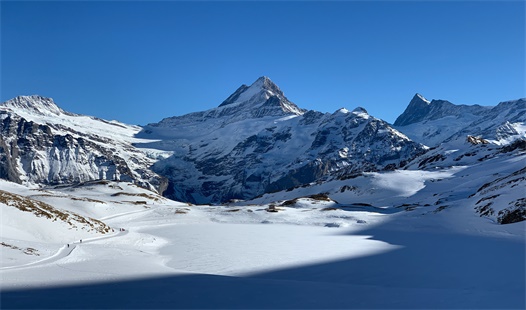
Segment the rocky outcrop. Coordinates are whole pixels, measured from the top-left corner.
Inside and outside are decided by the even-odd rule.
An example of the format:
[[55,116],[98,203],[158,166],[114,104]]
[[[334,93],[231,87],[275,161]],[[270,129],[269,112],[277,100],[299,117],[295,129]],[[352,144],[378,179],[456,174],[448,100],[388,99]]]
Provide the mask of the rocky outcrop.
[[[102,179],[128,181],[152,190],[161,192],[166,188],[168,183],[166,179],[156,174],[149,169],[153,161],[127,141],[119,140],[111,136],[112,128],[122,125],[65,112],[56,106],[51,99],[37,96],[26,96],[13,99],[0,105],[0,177],[17,183],[43,185],[69,184]],[[87,122],[86,129],[67,126],[76,122]],[[96,132],[97,125],[101,132],[108,132],[108,136],[103,136]]]

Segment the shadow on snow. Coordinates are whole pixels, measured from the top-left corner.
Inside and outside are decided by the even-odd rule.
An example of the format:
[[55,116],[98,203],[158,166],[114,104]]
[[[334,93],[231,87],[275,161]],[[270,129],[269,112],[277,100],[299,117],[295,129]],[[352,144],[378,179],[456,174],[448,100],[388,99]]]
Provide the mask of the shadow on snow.
[[182,308],[402,308],[432,308],[436,309],[451,308],[525,308],[525,246],[523,242],[502,238],[471,236],[445,233],[412,232],[392,230],[379,227],[359,232],[359,235],[370,235],[374,239],[401,246],[399,249],[370,256],[340,260],[236,277],[200,274],[171,276],[100,283],[6,291],[1,292],[1,308],[163,308],[167,309]]

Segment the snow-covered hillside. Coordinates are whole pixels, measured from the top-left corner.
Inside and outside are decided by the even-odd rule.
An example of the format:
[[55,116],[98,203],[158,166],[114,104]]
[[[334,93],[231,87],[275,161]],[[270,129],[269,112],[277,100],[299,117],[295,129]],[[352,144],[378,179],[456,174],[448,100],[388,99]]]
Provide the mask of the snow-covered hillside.
[[[447,200],[448,208],[409,205],[396,208],[385,208],[389,195],[400,201],[404,198],[439,199],[429,193],[456,185],[453,198],[461,198],[460,181],[447,184],[447,180],[478,177],[476,169],[459,168],[420,175],[416,172],[400,171],[368,174],[354,184],[368,187],[367,182],[374,186],[379,203],[365,205],[369,195],[360,196],[361,203],[350,203],[354,194],[345,191],[340,198],[343,203],[318,195],[281,202],[277,204],[216,206],[195,206],[172,202],[127,182],[92,182],[74,187],[62,187],[35,191],[3,181],[1,186],[13,194],[47,202],[57,210],[77,210],[79,214],[92,214],[115,231],[101,235],[81,235],[82,228],[70,228],[60,236],[62,222],[35,217],[26,221],[25,235],[41,229],[40,221],[49,221],[42,235],[56,239],[28,239],[11,229],[3,230],[1,251],[0,294],[3,308],[324,308],[513,308],[524,308],[525,222],[499,225],[478,216],[459,199]],[[502,158],[500,164],[518,165],[507,162]]]

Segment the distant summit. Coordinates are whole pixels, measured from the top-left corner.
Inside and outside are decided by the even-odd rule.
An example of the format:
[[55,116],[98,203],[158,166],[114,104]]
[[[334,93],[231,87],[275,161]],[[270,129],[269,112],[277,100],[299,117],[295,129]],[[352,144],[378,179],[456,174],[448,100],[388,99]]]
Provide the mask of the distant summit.
[[289,101],[279,87],[266,76],[262,76],[249,86],[243,84],[232,94],[219,105],[219,108],[231,107],[236,106],[242,109],[259,109],[252,114],[257,117],[268,116],[275,116],[282,113],[288,114],[289,113],[300,115],[304,113],[305,111]]
[[248,100],[254,95],[262,91],[266,92],[269,96],[276,96],[280,97],[285,98],[284,94],[276,84],[269,78],[265,76],[262,76],[257,79],[250,87],[245,84],[241,85],[237,90],[218,106],[220,107],[241,102]]
[[423,119],[429,111],[430,101],[423,97],[422,95],[417,93],[413,97],[405,111],[397,118],[394,124],[396,126],[402,126],[417,122]]
[[287,99],[279,87],[266,76],[262,76],[249,86],[243,84],[217,107],[205,111],[190,113],[185,115],[166,118],[156,124],[150,124],[147,126],[160,127],[165,127],[178,126],[213,120],[215,122],[208,122],[209,126],[211,124],[210,130],[215,130],[219,127],[229,124],[250,119],[261,119],[267,117],[277,117],[296,116],[303,115],[306,111]]
[[427,100],[421,94],[416,94],[413,98],[404,112],[395,120],[394,127],[404,133],[414,141],[419,142],[431,147],[437,146],[441,143],[456,141],[465,141],[468,135],[484,138],[495,144],[506,144],[519,137],[524,137],[525,107],[526,107],[524,99],[501,102],[497,106],[463,105],[457,105],[445,100]]
[[1,104],[0,107],[1,108],[13,110],[23,110],[29,113],[40,115],[58,115],[67,113],[56,105],[52,98],[48,98],[37,95],[32,95],[30,96],[19,96],[9,100]]
[[403,126],[424,121],[435,120],[445,117],[450,116],[458,117],[466,115],[478,115],[487,110],[487,108],[479,105],[457,105],[445,100],[434,100],[430,101],[426,99],[421,95],[417,93],[410,102],[406,109],[396,120],[394,124],[396,126]]

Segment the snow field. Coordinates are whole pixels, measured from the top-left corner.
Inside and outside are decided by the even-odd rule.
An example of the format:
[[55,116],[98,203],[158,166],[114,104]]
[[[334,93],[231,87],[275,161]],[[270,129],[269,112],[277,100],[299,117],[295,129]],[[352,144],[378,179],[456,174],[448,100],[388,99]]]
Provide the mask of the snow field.
[[[524,308],[525,222],[501,226],[474,213],[469,196],[483,184],[488,173],[508,174],[521,167],[522,161],[503,157],[488,162],[483,172],[479,167],[457,167],[432,171],[399,171],[367,174],[354,179],[333,181],[319,186],[266,195],[260,199],[274,200],[277,212],[268,212],[269,203],[240,202],[226,206],[192,206],[167,200],[131,184],[115,182],[34,191],[7,184],[5,188],[48,202],[59,208],[98,218],[116,230],[112,235],[85,236],[82,244],[74,237],[69,249],[61,238],[77,232],[58,234],[58,222],[25,240],[12,223],[2,223],[4,241],[20,248],[35,247],[42,256],[31,256],[7,247],[1,247],[2,259],[0,290],[6,307],[132,308],[487,308]],[[314,193],[327,191],[338,202],[303,198],[281,206],[283,200]],[[29,220],[31,233],[40,229],[36,219]],[[333,191],[345,185],[368,190]],[[415,207],[413,211],[392,207],[398,203]],[[435,212],[440,205],[448,205],[445,209]],[[502,188],[503,197],[509,189]],[[82,293],[93,297],[86,300]]]

